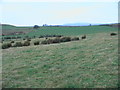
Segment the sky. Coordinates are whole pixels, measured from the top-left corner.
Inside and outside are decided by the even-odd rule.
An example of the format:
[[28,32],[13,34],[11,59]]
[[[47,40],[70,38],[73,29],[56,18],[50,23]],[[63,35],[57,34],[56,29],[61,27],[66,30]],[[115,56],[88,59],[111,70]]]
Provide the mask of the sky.
[[118,21],[118,0],[97,0],[83,0],[85,1],[79,0],[66,0],[66,2],[62,0],[55,1],[55,0],[34,0],[3,0],[0,4],[0,23],[5,24],[10,24],[18,26],[26,26],[41,25],[46,24],[50,25],[54,25],[70,23],[117,23]]

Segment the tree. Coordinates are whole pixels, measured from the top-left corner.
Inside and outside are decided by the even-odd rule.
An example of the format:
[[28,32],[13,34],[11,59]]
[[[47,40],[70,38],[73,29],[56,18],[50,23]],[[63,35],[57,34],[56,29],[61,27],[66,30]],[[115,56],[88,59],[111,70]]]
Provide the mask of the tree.
[[38,25],[33,25],[35,26],[32,28],[37,29],[40,27]]
[[43,24],[43,26],[49,26],[47,24]]

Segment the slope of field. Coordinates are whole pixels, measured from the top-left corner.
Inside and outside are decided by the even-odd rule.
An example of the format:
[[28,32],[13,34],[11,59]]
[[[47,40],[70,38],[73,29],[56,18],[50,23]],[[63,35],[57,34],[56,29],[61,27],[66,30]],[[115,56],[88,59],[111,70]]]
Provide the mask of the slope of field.
[[19,27],[12,25],[6,24],[2,24],[2,34],[9,34],[15,32],[21,32],[21,31],[26,33],[31,32],[33,28],[31,27]]
[[[3,34],[8,34],[10,33],[22,31],[23,32],[27,34],[18,35],[14,35],[15,36],[19,36],[23,37],[27,36],[31,37],[35,36],[39,37],[41,35],[52,35],[56,34],[68,36],[75,36],[77,35],[80,36],[78,35],[89,34],[103,32],[111,32],[109,31],[113,32],[118,30],[118,29],[114,27],[104,26],[89,26],[73,27],[63,27],[59,26],[61,27],[55,27],[53,26],[49,27],[51,26],[45,27],[41,27],[37,29],[33,29],[33,27],[17,27],[9,25],[4,25],[3,24],[2,29]],[[13,35],[9,35],[12,36],[13,36]]]
[[44,35],[48,34],[46,35],[53,34],[51,35],[56,34],[65,35],[70,36],[74,36],[84,34],[90,34],[104,32],[116,31],[119,29],[115,28],[106,26],[83,26],[79,27],[41,27],[33,32],[28,33],[29,36],[33,36],[36,35],[37,36]]
[[[110,36],[110,32],[102,32],[104,33],[99,32],[101,33],[87,34],[87,39],[83,40],[64,43],[47,45],[32,46],[24,47],[12,48],[3,50],[3,61],[2,59],[3,65],[3,88],[106,88],[104,87],[117,88],[118,86],[118,36]],[[71,33],[69,31],[68,33],[63,29],[62,31],[58,31],[60,32],[65,31],[62,33],[67,35]],[[76,30],[74,35],[78,35]],[[57,28],[52,29],[54,32]],[[48,32],[52,32],[51,30],[47,30]],[[99,31],[104,29],[102,27]],[[77,27],[75,28],[79,28],[81,27]],[[93,33],[91,32],[87,31],[90,33]],[[65,27],[68,28],[70,27]]]

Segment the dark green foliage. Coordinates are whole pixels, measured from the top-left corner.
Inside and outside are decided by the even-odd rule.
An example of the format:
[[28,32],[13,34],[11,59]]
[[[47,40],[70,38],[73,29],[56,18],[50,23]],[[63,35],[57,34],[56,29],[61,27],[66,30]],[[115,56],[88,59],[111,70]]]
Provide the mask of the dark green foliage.
[[86,39],[86,35],[85,35],[80,38],[82,39]]
[[79,37],[75,37],[71,38],[71,41],[74,41],[79,40]]
[[22,47],[23,46],[22,42],[14,42],[16,43],[12,46],[15,47]]
[[25,40],[25,38],[22,39]]
[[11,43],[14,43],[14,41],[11,41]]
[[45,38],[43,36],[39,36],[39,38]]
[[39,41],[35,41],[34,44],[35,45],[39,45],[40,42]]
[[40,27],[38,25],[33,25],[35,26],[32,28],[37,29]]
[[4,37],[4,39],[11,39],[11,37]]
[[71,41],[71,37],[63,37],[59,40],[62,42],[66,42]]
[[11,47],[11,43],[3,43],[2,45],[2,49],[6,49],[10,47]]
[[109,35],[113,36],[118,34],[117,33],[112,33]]
[[58,35],[55,37],[62,37],[64,35]]
[[23,46],[30,46],[30,41],[24,41],[23,44]]

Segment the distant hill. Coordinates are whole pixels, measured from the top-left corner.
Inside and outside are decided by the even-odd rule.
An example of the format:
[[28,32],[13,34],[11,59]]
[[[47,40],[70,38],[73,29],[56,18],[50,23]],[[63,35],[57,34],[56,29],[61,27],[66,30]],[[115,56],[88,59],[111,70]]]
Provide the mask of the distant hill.
[[115,27],[119,27],[120,29],[120,23],[115,23],[111,24],[102,24],[99,26],[108,26]]
[[1,27],[2,25],[2,35],[12,35],[16,33],[21,33],[19,34],[27,33],[32,31],[32,27],[18,27],[13,25],[7,24],[0,24]]
[[97,25],[101,25],[98,23],[91,23],[93,24],[89,23],[65,23],[67,24],[57,25],[45,25],[48,26],[84,26]]
[[89,23],[68,23],[66,24],[61,25],[63,26],[89,26],[91,24]]
[[7,24],[1,24],[0,26],[2,26],[2,30],[11,30],[16,28],[16,26]]

